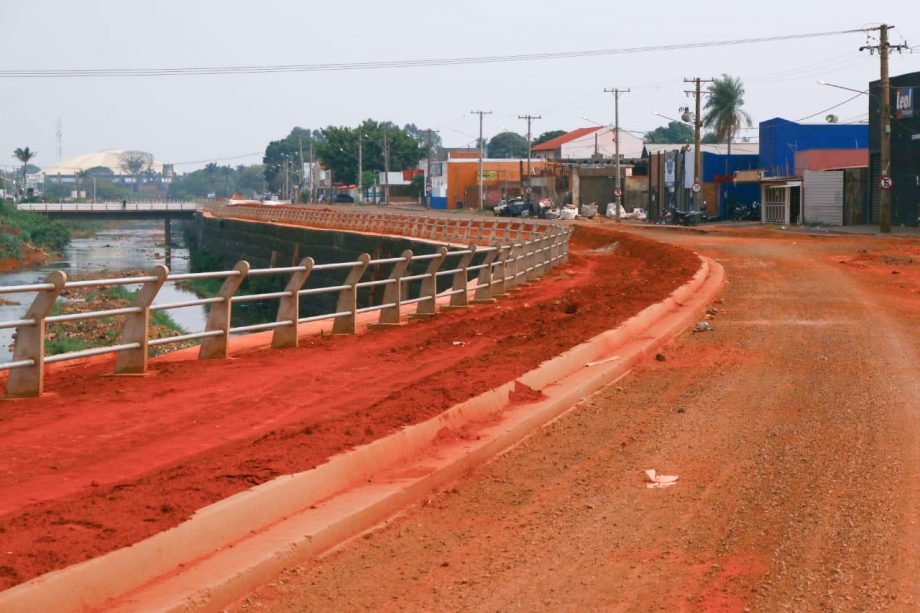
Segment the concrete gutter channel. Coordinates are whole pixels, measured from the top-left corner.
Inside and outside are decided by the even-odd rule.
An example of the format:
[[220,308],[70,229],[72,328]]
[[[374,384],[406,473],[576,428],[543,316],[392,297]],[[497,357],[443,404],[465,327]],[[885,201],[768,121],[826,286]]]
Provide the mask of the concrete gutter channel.
[[[637,362],[650,355],[697,320],[721,290],[725,273],[720,265],[700,255],[701,265],[694,277],[661,302],[650,306],[624,323],[569,350],[515,380],[455,406],[436,417],[335,457],[311,470],[278,478],[198,510],[188,521],[131,546],[44,575],[0,593],[0,611],[61,611],[216,610],[238,599],[291,566],[317,556],[384,521],[430,492],[515,445],[529,434],[571,409],[579,400],[626,374]],[[519,382],[543,393],[543,397],[529,404],[512,403],[509,396]],[[439,441],[442,432],[456,435]]]

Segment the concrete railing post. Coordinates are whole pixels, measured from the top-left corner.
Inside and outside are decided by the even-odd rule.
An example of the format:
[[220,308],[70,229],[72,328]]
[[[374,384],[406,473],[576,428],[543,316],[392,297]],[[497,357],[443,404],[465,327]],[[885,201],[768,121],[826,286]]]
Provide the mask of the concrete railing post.
[[444,310],[468,307],[469,302],[468,297],[468,268],[475,255],[477,247],[474,243],[468,246],[469,253],[461,256],[456,268],[457,272],[453,273],[451,294],[448,306],[444,306]]
[[509,253],[506,263],[506,273],[505,277],[506,291],[514,290],[518,286],[519,278],[520,258],[523,245],[520,243],[511,243]]
[[495,243],[497,249],[496,254],[495,264],[491,271],[491,286],[490,291],[491,297],[498,297],[507,295],[506,286],[507,262],[511,249],[510,245]]
[[204,338],[199,351],[199,359],[222,359],[227,357],[229,342],[229,330],[231,326],[231,312],[232,306],[231,299],[245,280],[250,268],[249,263],[244,260],[237,263],[234,268],[239,274],[227,277],[216,295],[224,300],[221,302],[212,304],[210,310],[205,330],[206,332],[221,331],[222,334]]
[[334,322],[332,333],[344,335],[355,334],[356,328],[357,290],[356,286],[365,272],[371,259],[370,254],[362,253],[358,259],[358,263],[352,268],[343,284],[348,287],[340,290],[336,312],[350,312],[348,316],[337,317]]
[[46,280],[53,288],[39,292],[33,301],[23,319],[33,319],[35,324],[28,326],[21,326],[17,328],[12,360],[17,361],[32,360],[32,365],[11,370],[7,382],[7,395],[14,397],[30,397],[39,396],[43,393],[46,324],[45,319],[55,303],[59,295],[63,292],[67,277],[63,271],[52,271]]
[[421,280],[421,284],[419,298],[429,298],[425,300],[418,301],[416,312],[410,316],[416,318],[433,316],[436,311],[437,285],[437,279],[436,274],[442,266],[448,251],[446,247],[440,246],[437,250],[437,256],[430,261],[425,273],[426,277]]
[[165,265],[158,265],[153,269],[152,274],[157,279],[144,283],[137,293],[132,306],[142,308],[141,312],[126,315],[119,344],[139,343],[139,348],[120,352],[116,355],[115,368],[115,374],[142,374],[146,372],[148,361],[148,348],[150,321],[150,306],[166,280],[170,270]]
[[493,273],[493,264],[499,256],[501,247],[496,246],[496,248],[486,254],[482,264],[484,268],[480,269],[474,299],[474,303],[486,303],[495,301],[496,289],[495,275]]
[[383,295],[383,304],[392,304],[393,306],[381,309],[378,322],[369,327],[374,328],[401,325],[401,307],[403,284],[402,280],[411,262],[413,255],[412,250],[406,250],[401,253],[402,260],[394,264],[393,269],[388,279],[393,281],[386,285]]
[[293,324],[273,329],[272,348],[288,348],[297,347],[298,341],[299,297],[299,292],[308,280],[315,262],[312,257],[306,257],[300,261],[299,266],[305,270],[294,272],[286,285],[285,290],[289,295],[282,297],[279,302],[279,306],[275,322],[289,321]]

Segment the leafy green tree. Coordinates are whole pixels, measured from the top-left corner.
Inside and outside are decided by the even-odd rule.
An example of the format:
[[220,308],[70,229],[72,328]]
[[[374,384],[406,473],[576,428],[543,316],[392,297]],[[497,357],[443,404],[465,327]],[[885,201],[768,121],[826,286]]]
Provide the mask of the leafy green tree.
[[25,189],[27,169],[30,161],[38,155],[38,153],[33,151],[28,147],[16,148],[13,153],[13,156],[19,160],[23,164],[22,173],[23,189]]
[[534,146],[564,135],[567,133],[565,130],[553,130],[544,132],[531,142]]
[[492,158],[521,158],[527,156],[528,148],[527,140],[519,134],[508,131],[497,134],[488,141],[488,156]]
[[669,121],[668,125],[659,127],[647,133],[646,138],[646,142],[660,144],[688,144],[693,142],[694,138],[694,133],[693,128],[682,122],[674,121]]
[[347,183],[356,183],[358,167],[358,139],[361,139],[362,166],[365,171],[381,171],[385,170],[384,147],[384,132],[389,152],[389,169],[394,171],[417,167],[418,162],[424,155],[424,150],[418,138],[427,138],[427,132],[416,129],[410,124],[404,129],[391,122],[378,122],[369,118],[355,128],[340,126],[330,126],[322,130],[323,141],[318,147],[319,159],[333,171],[336,180]]
[[[295,127],[287,136],[281,139],[269,142],[266,148],[263,158],[263,170],[266,188],[275,192],[280,191],[283,175],[282,170],[285,164],[289,164],[292,171],[292,176],[299,178],[302,173],[303,163],[309,162],[309,150],[312,142],[316,148],[324,141],[321,131]],[[301,159],[301,150],[304,154]]]
[[709,95],[705,105],[705,112],[702,119],[704,126],[711,129],[719,141],[725,141],[728,145],[728,155],[731,155],[731,142],[736,133],[743,127],[752,127],[751,117],[743,108],[745,90],[740,78],[724,74],[721,78],[715,79],[708,89]]

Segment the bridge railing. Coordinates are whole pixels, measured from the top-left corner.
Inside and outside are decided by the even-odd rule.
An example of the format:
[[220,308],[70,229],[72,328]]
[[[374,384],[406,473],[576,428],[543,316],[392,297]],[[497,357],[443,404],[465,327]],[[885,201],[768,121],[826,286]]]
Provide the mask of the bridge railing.
[[[435,316],[439,296],[445,309],[466,307],[472,302],[489,302],[520,285],[540,277],[567,259],[571,227],[547,225],[541,233],[531,227],[528,238],[513,238],[509,223],[502,230],[508,234],[486,246],[469,243],[466,247],[452,250],[441,244],[435,253],[417,255],[408,249],[398,257],[373,259],[366,252],[353,261],[317,264],[308,256],[296,266],[252,269],[247,261],[239,261],[232,270],[171,274],[166,266],[158,265],[147,276],[69,281],[63,270],[50,273],[45,283],[0,287],[0,294],[37,293],[23,319],[0,322],[0,329],[16,328],[12,360],[0,365],[0,370],[9,370],[6,389],[9,396],[39,396],[44,390],[44,365],[105,354],[116,354],[115,372],[119,374],[140,374],[148,370],[149,348],[189,340],[201,340],[199,359],[227,358],[231,335],[271,331],[273,348],[297,347],[301,325],[332,319],[332,334],[355,334],[359,315],[377,312],[377,322],[368,322],[373,328],[400,325],[406,313],[410,319]],[[102,317],[123,317],[117,344],[46,356],[45,349],[49,324]],[[60,295],[69,288],[139,286],[131,307],[60,315],[50,315]],[[209,311],[204,331],[150,339],[151,313],[207,304]],[[215,297],[165,304],[152,304],[165,282],[220,278],[222,284]],[[234,305],[258,301],[279,301],[275,321],[233,327],[231,322]],[[247,277],[280,276],[288,279],[283,291],[256,294],[237,294]],[[337,301],[333,311],[306,317],[299,317],[300,297],[336,293]],[[343,278],[333,285],[306,287],[314,271],[341,271]],[[383,288],[381,302],[358,308],[358,291],[374,287]],[[421,234],[438,227],[440,233],[448,232],[448,226],[419,219],[417,223]],[[370,267],[389,267],[389,276],[379,279],[364,279]],[[450,289],[438,293],[438,279],[450,277]],[[408,274],[413,263],[424,264],[424,273]],[[466,233],[466,226],[452,230],[456,233]]]
[[198,205],[193,202],[182,201],[170,202],[157,201],[155,202],[125,202],[67,203],[21,203],[17,205],[18,210],[34,212],[54,213],[67,212],[134,212],[139,211],[143,212],[150,211],[193,211],[198,210]]

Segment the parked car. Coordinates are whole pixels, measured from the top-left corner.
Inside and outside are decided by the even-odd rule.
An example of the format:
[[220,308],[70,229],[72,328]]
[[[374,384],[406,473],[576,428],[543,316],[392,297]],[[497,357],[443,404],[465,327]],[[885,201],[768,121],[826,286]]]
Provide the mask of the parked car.
[[530,212],[530,208],[528,204],[525,203],[523,199],[518,197],[500,201],[493,209],[493,213],[498,216],[507,216],[512,217],[525,216],[529,216]]
[[333,198],[333,203],[354,203],[355,201],[351,195],[347,194],[335,194]]

